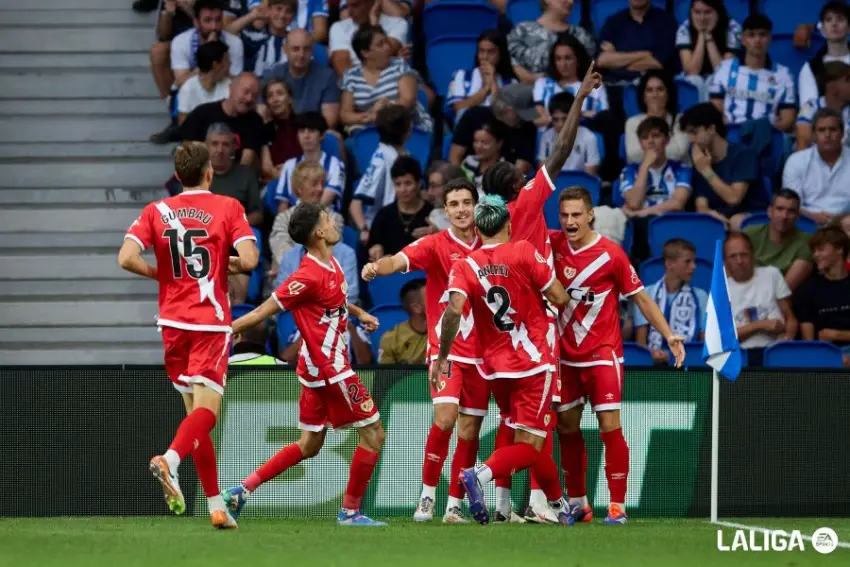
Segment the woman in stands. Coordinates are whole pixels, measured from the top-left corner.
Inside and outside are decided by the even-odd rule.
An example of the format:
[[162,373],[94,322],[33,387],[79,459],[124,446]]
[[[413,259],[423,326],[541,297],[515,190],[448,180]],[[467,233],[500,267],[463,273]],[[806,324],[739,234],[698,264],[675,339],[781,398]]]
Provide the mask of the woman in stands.
[[597,51],[596,41],[590,32],[581,27],[566,23],[574,4],[574,0],[540,0],[544,12],[537,20],[518,23],[507,36],[508,48],[515,74],[524,83],[533,84],[536,79],[543,77],[548,67],[551,48],[561,34],[571,35],[580,42],[588,54],[595,55]]
[[516,81],[508,52],[507,41],[498,30],[485,30],[478,38],[477,49],[472,68],[457,69],[449,86],[443,115],[450,117],[456,122],[468,108],[478,106],[489,107],[492,99],[501,87]]
[[496,163],[505,160],[501,155],[504,135],[501,123],[494,120],[490,122],[483,122],[473,134],[473,152],[463,160],[461,166],[467,178],[475,184],[480,193],[482,189],[482,179],[485,172]]
[[723,59],[734,57],[734,52],[740,48],[741,25],[729,17],[723,0],[692,0],[688,20],[682,23],[676,32],[676,46],[679,51],[682,68],[684,73],[700,87],[713,72]]
[[301,155],[302,151],[298,139],[294,120],[293,99],[291,91],[286,83],[279,79],[271,79],[263,89],[263,98],[266,108],[266,122],[264,132],[265,143],[261,152],[262,180],[267,183],[280,177],[282,165],[289,159]]
[[671,160],[688,163],[688,140],[678,123],[676,94],[675,85],[671,77],[666,73],[660,70],[650,70],[645,73],[638,86],[638,103],[641,113],[628,119],[625,125],[625,140],[626,158],[628,163],[640,163],[643,158],[643,152],[637,134],[638,125],[649,116],[661,117],[665,119],[670,127],[671,137],[666,150],[667,157]]

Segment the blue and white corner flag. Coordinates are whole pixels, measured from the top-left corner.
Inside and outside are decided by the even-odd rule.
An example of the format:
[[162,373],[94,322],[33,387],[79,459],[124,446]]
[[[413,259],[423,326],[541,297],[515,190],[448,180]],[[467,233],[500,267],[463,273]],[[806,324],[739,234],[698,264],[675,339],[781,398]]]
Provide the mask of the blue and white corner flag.
[[717,240],[710,292],[707,305],[705,336],[703,358],[706,364],[714,369],[722,376],[733,381],[737,379],[741,369],[741,352],[729,296],[723,258],[723,240]]

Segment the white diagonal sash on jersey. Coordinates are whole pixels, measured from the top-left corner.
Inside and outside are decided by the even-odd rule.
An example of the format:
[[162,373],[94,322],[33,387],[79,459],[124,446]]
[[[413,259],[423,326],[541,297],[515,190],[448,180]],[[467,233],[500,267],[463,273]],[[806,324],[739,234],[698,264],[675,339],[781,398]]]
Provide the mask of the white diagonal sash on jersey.
[[[220,321],[224,321],[224,312],[222,307],[215,297],[215,290],[214,283],[206,276],[196,279],[199,286],[200,294],[200,303],[208,298],[215,310],[216,316]],[[168,219],[168,225],[173,229],[177,231],[178,238],[178,242],[182,243],[185,237],[186,229],[175,213],[163,202],[158,202],[155,206],[164,217]],[[189,264],[190,264],[200,273],[202,266],[199,258],[192,256],[185,256],[183,253],[183,246],[177,246],[178,254]]]
[[[590,327],[598,316],[605,299],[610,291],[610,290],[595,295],[594,304],[580,325],[579,321],[574,322],[573,329],[576,334],[576,341],[578,345],[584,340]],[[580,288],[585,281],[610,261],[610,256],[608,252],[604,252],[590,264],[581,271],[570,284],[567,288]],[[559,326],[563,332],[570,320],[575,309],[581,301],[570,297],[570,301],[564,309],[559,322]]]
[[[512,341],[512,345],[515,350],[520,343],[528,354],[532,362],[539,362],[542,358],[540,351],[535,346],[528,336],[527,330],[523,322],[518,329],[515,324],[513,329],[509,331]],[[501,305],[494,307],[490,302],[486,300],[486,296],[492,286],[485,275],[478,275],[483,273],[481,269],[478,265],[471,257],[467,257],[466,261],[472,268],[478,280],[485,292],[485,302],[490,310],[495,315]],[[510,307],[506,313],[517,313]]]
[[[474,327],[474,319],[471,310],[467,316],[461,316],[459,328],[458,332],[464,340],[467,340]],[[450,292],[446,289],[438,302],[441,304],[448,304]],[[437,337],[440,337],[442,326],[442,316],[441,316],[435,329]]]

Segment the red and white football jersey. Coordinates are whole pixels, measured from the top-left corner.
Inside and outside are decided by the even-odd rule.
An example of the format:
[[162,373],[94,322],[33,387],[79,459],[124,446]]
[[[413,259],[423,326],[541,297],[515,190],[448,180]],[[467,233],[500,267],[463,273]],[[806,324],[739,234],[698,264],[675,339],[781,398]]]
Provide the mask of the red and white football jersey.
[[245,240],[256,240],[241,204],[232,197],[213,194],[205,190],[194,190],[148,204],[127,231],[125,237],[134,240],[144,249],[153,247],[158,270],[159,292],[159,304],[158,325],[198,331],[230,331],[231,315],[228,293],[227,274],[230,249]]
[[544,204],[555,190],[555,186],[548,174],[545,167],[541,167],[537,172],[533,180],[527,183],[520,191],[516,199],[507,204],[511,219],[511,238],[513,242],[528,241],[553,267],[549,230],[546,224],[544,212]]
[[495,245],[486,245],[471,254],[463,261],[455,264],[449,277],[449,291],[463,293],[471,305],[479,340],[482,362],[477,365],[480,373],[486,379],[527,377],[553,368],[554,361],[547,340],[548,322],[541,293],[554,283],[555,275],[543,256],[529,242],[522,241]]
[[[481,246],[477,237],[468,245],[453,234],[450,228],[437,234],[426,236],[405,247],[400,253],[407,259],[407,271],[422,270],[426,273],[426,316],[428,328],[428,350],[425,358],[436,360],[439,350],[441,320],[449,299],[448,284],[449,273],[455,262],[463,260],[472,252]],[[448,359],[473,364],[479,361],[478,344],[471,307],[468,303],[464,309],[457,337],[453,345]]]
[[334,384],[354,375],[350,364],[346,334],[348,322],[348,288],[343,270],[333,256],[330,266],[307,252],[302,259],[298,269],[285,280],[275,291],[272,296],[282,309],[291,311],[297,327],[303,338],[296,372],[302,385],[314,388]]
[[573,250],[563,232],[553,232],[551,238],[554,252],[556,274],[571,298],[569,303],[561,308],[558,321],[561,338],[561,357],[565,364],[591,362],[601,347],[612,348],[619,356],[623,353],[619,314],[619,295],[630,297],[644,288],[638,275],[622,248],[617,244],[598,234],[592,243],[578,250]]

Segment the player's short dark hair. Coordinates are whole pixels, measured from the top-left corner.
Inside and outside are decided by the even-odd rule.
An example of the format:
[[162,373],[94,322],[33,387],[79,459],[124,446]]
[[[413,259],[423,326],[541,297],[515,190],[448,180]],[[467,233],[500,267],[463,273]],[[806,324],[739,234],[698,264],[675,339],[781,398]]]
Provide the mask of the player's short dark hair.
[[351,40],[352,49],[362,64],[363,60],[363,52],[370,49],[376,35],[382,35],[386,36],[385,30],[379,25],[364,24],[358,27]]
[[550,115],[557,111],[568,113],[575,101],[575,97],[571,93],[564,91],[553,96],[549,101],[548,110]]
[[689,241],[682,238],[673,238],[664,243],[662,250],[662,260],[673,260],[677,258],[685,251],[686,251],[696,254],[696,249],[694,244]]
[[391,167],[390,171],[390,175],[393,180],[406,175],[411,175],[416,183],[421,183],[422,177],[422,170],[419,161],[411,156],[407,155],[400,155],[395,161]]
[[175,173],[181,184],[185,187],[195,187],[200,185],[207,169],[210,165],[209,158],[209,153],[205,143],[194,141],[183,141],[176,149],[174,153],[174,161]]
[[317,111],[309,111],[296,115],[294,121],[296,130],[314,130],[324,134],[328,129],[328,123],[322,114]]
[[559,209],[560,207],[560,203],[566,201],[574,201],[578,200],[583,201],[587,210],[592,212],[593,208],[593,201],[592,196],[588,190],[583,187],[576,185],[565,188],[559,195]]
[[637,135],[639,139],[642,139],[657,131],[664,136],[669,138],[670,134],[669,126],[665,118],[655,116],[651,116],[644,119],[639,125],[637,131]]
[[750,251],[752,254],[754,251],[754,246],[752,240],[749,235],[744,232],[740,231],[731,231],[726,234],[723,245],[724,259],[725,257],[725,251],[727,243],[733,240],[738,239],[743,240],[747,244]]
[[842,256],[846,259],[850,250],[850,238],[840,227],[834,226],[826,226],[816,231],[809,241],[809,245],[812,251],[829,243],[834,247],[842,250]]
[[714,126],[717,134],[725,138],[727,131],[723,118],[723,114],[711,102],[705,102],[693,106],[684,111],[679,121],[680,128],[683,130],[690,128],[707,127]]
[[832,0],[824,5],[821,9],[819,16],[819,21],[823,22],[828,14],[836,14],[843,17],[850,22],[850,7],[844,1]]
[[482,189],[485,194],[501,196],[507,203],[516,198],[516,188],[518,173],[517,169],[512,163],[505,161],[499,161],[486,170],[482,178]]
[[413,118],[411,110],[399,104],[389,104],[378,111],[376,117],[375,125],[381,142],[395,147],[402,146],[406,141],[411,131]]
[[220,40],[215,40],[203,44],[198,49],[196,55],[197,66],[199,71],[205,73],[211,71],[214,64],[222,61],[229,50],[228,44]]
[[407,281],[401,288],[399,294],[399,298],[404,308],[408,309],[414,298],[413,293],[416,292],[425,287],[427,281],[423,278],[418,278]]
[[288,229],[289,237],[296,243],[305,246],[309,243],[311,236],[320,222],[322,213],[326,211],[325,207],[321,205],[301,201],[294,209],[290,218]]
[[195,0],[193,7],[193,14],[196,19],[200,19],[202,12],[206,10],[214,11],[215,10],[224,11],[224,3],[220,0]]
[[761,13],[751,13],[744,21],[742,25],[742,31],[763,31],[772,32],[773,28],[773,23],[767,16]]
[[801,204],[801,199],[798,193],[791,189],[786,188],[782,188],[777,192],[773,195],[772,202],[773,204],[779,198],[795,201],[798,206]]
[[470,192],[474,204],[478,204],[479,197],[477,187],[471,181],[464,177],[462,178],[457,178],[450,180],[445,184],[442,197],[443,205],[445,206],[448,200],[448,195],[453,192],[465,190]]

